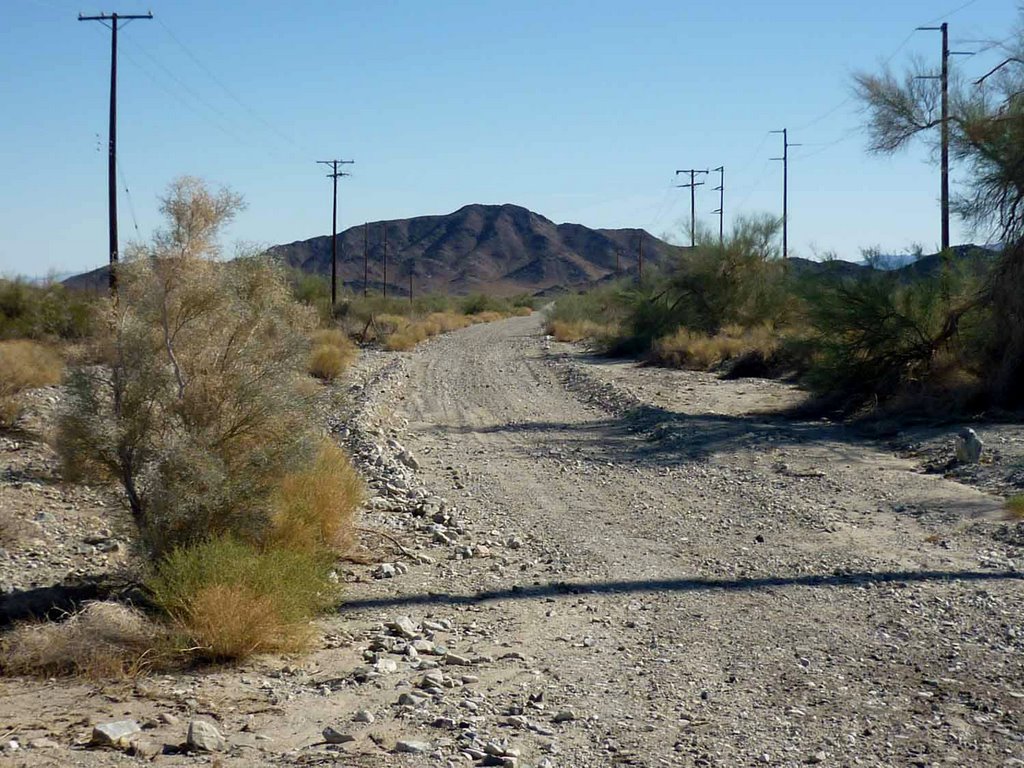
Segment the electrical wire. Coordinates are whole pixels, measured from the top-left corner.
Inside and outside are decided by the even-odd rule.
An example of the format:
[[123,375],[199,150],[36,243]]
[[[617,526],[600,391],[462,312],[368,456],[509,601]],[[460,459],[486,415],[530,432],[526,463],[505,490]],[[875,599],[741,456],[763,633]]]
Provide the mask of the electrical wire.
[[265,128],[287,143],[296,150],[303,151],[302,147],[290,136],[268,121],[263,116],[244,101],[230,88],[205,64],[195,54],[160,18],[154,17],[166,33],[194,63],[198,67],[234,101]]
[[135,231],[137,236],[141,237],[141,234],[136,215],[136,213],[130,190],[128,186],[122,165],[121,159],[119,156],[116,160],[117,168],[125,194],[129,210],[133,223]]

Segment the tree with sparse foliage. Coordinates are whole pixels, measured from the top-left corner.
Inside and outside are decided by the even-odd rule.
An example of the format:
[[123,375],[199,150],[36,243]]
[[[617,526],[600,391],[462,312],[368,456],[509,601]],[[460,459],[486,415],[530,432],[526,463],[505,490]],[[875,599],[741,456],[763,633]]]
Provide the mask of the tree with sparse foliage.
[[[998,236],[1004,248],[982,290],[961,303],[951,303],[946,309],[949,333],[955,333],[959,321],[970,312],[991,313],[992,330],[990,346],[983,351],[991,364],[991,391],[997,402],[1019,406],[1024,400],[1024,32],[1018,31],[1009,42],[999,45],[1004,54],[1004,61],[974,83],[953,78],[950,89],[949,141],[952,156],[967,167],[966,182],[954,202],[956,212],[977,231]],[[856,93],[867,109],[871,151],[892,154],[918,138],[935,147],[940,142],[941,94],[938,80],[920,78],[924,67],[917,63],[901,78],[887,69],[880,74],[858,74],[855,78]]]
[[168,224],[147,244],[134,244],[121,268],[119,297],[109,305],[110,331],[103,341],[105,365],[79,368],[71,377],[68,404],[60,424],[59,446],[71,474],[110,477],[120,483],[148,550],[158,553],[214,535],[233,535],[259,542],[274,515],[269,502],[282,475],[309,465],[317,452],[318,438],[307,417],[306,401],[296,383],[308,360],[308,333],[314,321],[313,312],[293,300],[287,279],[274,264],[258,255],[217,262],[219,232],[243,206],[242,198],[229,190],[211,191],[202,181],[186,176],[172,183],[160,206]]

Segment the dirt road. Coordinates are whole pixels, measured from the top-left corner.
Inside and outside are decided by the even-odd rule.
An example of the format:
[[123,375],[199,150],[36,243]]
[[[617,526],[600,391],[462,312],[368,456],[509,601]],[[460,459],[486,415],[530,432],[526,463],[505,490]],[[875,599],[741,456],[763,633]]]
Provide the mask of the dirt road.
[[[320,622],[320,641],[311,654],[293,659],[261,658],[239,668],[154,676],[118,685],[0,679],[0,763],[22,766],[123,765],[138,760],[118,752],[84,749],[94,723],[134,718],[157,751],[156,765],[506,766],[510,768],[592,768],[596,766],[1024,766],[1024,525],[1001,522],[999,499],[930,473],[839,426],[782,420],[776,412],[800,396],[792,387],[769,381],[722,382],[710,376],[591,359],[567,346],[546,343],[537,316],[477,326],[432,340],[409,354],[367,353],[324,416],[367,473],[372,489],[363,523],[403,543],[391,561],[341,569],[347,597],[339,615]],[[216,723],[227,743],[219,755],[188,755],[179,748],[192,717]],[[1002,430],[999,440],[1017,441],[1020,430]],[[320,733],[334,727],[329,745]]]
[[[708,376],[583,361],[544,348],[537,317],[479,326],[444,338],[409,356],[398,415],[409,420],[404,443],[418,459],[422,479],[464,509],[464,517],[499,541],[515,537],[524,546],[503,556],[454,562],[449,572],[423,583],[423,591],[481,598],[486,619],[529,660],[529,670],[503,683],[545,694],[549,710],[573,710],[571,727],[559,727],[551,765],[911,765],[1024,765],[1024,653],[1022,553],[987,536],[999,501],[963,485],[915,472],[912,465],[835,427],[749,415],[778,407],[795,396],[790,388],[770,382],[721,382]],[[528,747],[528,764],[544,754],[544,736]],[[404,589],[393,606],[411,605]]]

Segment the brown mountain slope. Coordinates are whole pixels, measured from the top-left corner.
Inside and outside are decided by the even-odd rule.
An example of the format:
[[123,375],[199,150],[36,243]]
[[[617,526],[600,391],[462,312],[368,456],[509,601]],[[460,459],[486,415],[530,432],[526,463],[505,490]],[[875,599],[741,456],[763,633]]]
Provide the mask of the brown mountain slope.
[[[639,229],[595,230],[576,224],[557,224],[520,206],[473,204],[446,215],[370,223],[366,229],[368,240],[368,282],[371,289],[379,290],[384,282],[383,231],[387,231],[387,280],[389,292],[407,294],[411,270],[415,291],[463,294],[478,291],[500,294],[533,293],[560,287],[578,287],[615,273],[617,252],[623,273],[635,272],[639,237],[643,237],[645,265],[656,266],[669,260],[680,250]],[[330,236],[322,236],[269,249],[290,266],[318,274],[330,274]],[[339,276],[345,286],[361,292],[363,285],[364,226],[354,226],[338,234]]]
[[[636,274],[638,244],[642,237],[645,267],[655,267],[671,260],[682,250],[638,229],[593,229],[577,224],[558,224],[521,206],[469,204],[450,214],[369,223],[365,230],[368,247],[368,284],[371,290],[380,291],[384,283],[383,232],[387,229],[387,292],[407,296],[411,270],[415,293],[465,294],[480,291],[500,295],[541,292],[559,288],[577,288],[615,275],[617,253],[622,273]],[[330,236],[323,236],[271,247],[268,251],[287,265],[310,273],[329,275],[331,266]],[[362,292],[364,275],[364,225],[356,225],[338,234],[339,280],[346,288]],[[107,284],[106,267],[65,279],[68,287],[104,290]]]

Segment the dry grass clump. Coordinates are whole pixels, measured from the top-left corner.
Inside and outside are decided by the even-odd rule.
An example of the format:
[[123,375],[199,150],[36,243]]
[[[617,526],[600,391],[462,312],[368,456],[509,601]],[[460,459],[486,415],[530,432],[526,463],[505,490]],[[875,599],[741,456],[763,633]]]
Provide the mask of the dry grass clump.
[[1017,520],[1024,520],[1024,494],[1020,494],[1006,499],[1005,506],[1008,516],[1012,519]]
[[534,310],[528,306],[518,306],[513,309],[512,314],[514,316],[521,317],[528,316],[532,315]]
[[267,542],[272,546],[313,553],[325,548],[340,552],[347,552],[355,543],[354,518],[365,492],[364,483],[343,450],[333,442],[324,440],[314,461],[308,468],[285,475],[272,501],[275,511]]
[[713,336],[681,328],[669,335],[660,338],[655,341],[651,351],[651,357],[654,362],[671,367],[710,370],[729,360],[754,353],[760,354],[766,360],[779,348],[779,337],[770,328],[762,326],[746,329],[735,326],[727,326],[719,333]]
[[428,315],[424,321],[431,328],[436,328],[436,332],[431,335],[449,332],[467,327],[473,323],[466,315],[453,312],[435,312]]
[[27,390],[59,383],[63,374],[63,363],[59,355],[52,349],[36,342],[24,340],[0,342],[0,427],[13,425],[22,412],[21,394]]
[[309,374],[325,381],[332,381],[345,372],[354,360],[357,354],[356,347],[344,332],[334,329],[323,329],[315,332],[312,336],[312,347],[308,368]]
[[310,618],[327,608],[337,597],[337,588],[330,583],[322,554],[279,548],[260,548],[227,535],[176,549],[162,559],[148,585],[156,603],[170,618],[189,644],[197,658],[214,661],[237,660],[256,653],[297,651],[305,648],[310,638]]
[[388,335],[384,343],[384,348],[389,351],[407,351],[428,338],[429,336],[427,327],[421,323],[410,323]]
[[560,342],[576,342],[599,337],[607,334],[608,330],[606,326],[587,320],[556,320],[549,321],[546,331]]
[[507,318],[509,315],[506,313],[490,310],[487,310],[469,315],[467,316],[473,324],[478,324],[492,322]]
[[5,635],[0,642],[0,668],[7,675],[29,675],[43,677],[73,675],[99,680],[137,675],[155,666],[164,667],[172,660],[170,636],[166,629],[131,607],[111,602],[91,602],[61,623],[31,623],[21,624]]

